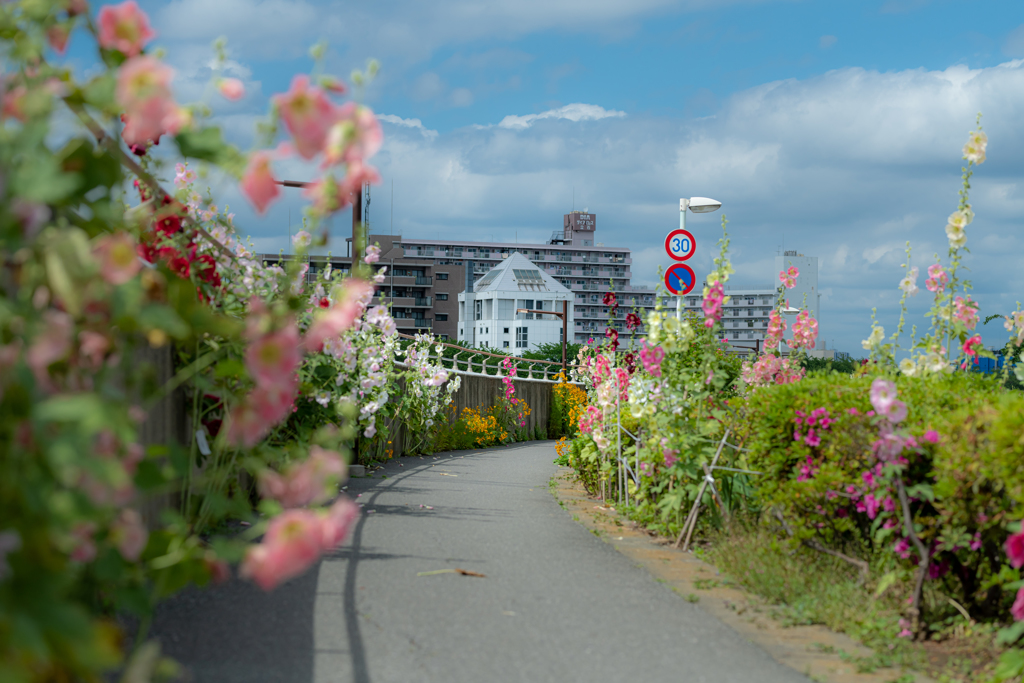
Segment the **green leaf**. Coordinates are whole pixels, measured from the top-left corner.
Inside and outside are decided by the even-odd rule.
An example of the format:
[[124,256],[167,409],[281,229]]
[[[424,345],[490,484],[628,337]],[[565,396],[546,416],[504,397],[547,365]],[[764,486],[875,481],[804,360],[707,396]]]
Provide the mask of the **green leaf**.
[[219,127],[209,127],[199,130],[184,130],[175,137],[180,151],[183,156],[204,160],[221,166],[233,173],[241,175],[244,157],[238,150],[224,141],[222,132]]
[[890,571],[881,577],[874,594],[874,598],[878,598],[891,586],[896,582],[898,575],[896,571]]
[[74,173],[65,173],[55,157],[40,151],[26,157],[24,162],[14,175],[12,184],[13,193],[29,201],[45,204],[59,203],[75,192],[82,182],[81,177]]
[[1002,629],[997,633],[996,640],[996,644],[1001,645],[1009,645],[1015,643],[1024,633],[1024,621],[1019,621],[1006,628]]
[[82,95],[86,103],[98,109],[106,111],[115,103],[115,97],[116,81],[111,73],[105,73],[88,82],[82,90]]
[[1003,653],[996,668],[995,673],[996,679],[1000,681],[1011,679],[1024,673],[1024,650],[1015,649]]

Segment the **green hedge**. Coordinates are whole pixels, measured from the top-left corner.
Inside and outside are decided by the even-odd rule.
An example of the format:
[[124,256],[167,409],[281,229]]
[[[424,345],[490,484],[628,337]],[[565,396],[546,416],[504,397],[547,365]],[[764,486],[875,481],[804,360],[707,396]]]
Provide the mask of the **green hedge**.
[[[870,391],[872,377],[814,374],[797,383],[752,390],[745,398],[733,400],[733,428],[744,442],[751,468],[765,473],[754,481],[763,520],[781,526],[797,540],[815,542],[868,562],[876,572],[908,572],[921,561],[910,540],[905,541],[903,516],[896,481],[900,477],[906,490],[916,533],[931,554],[926,590],[952,598],[977,619],[1006,619],[1014,594],[1002,588],[1019,580],[1019,571],[1009,568],[1003,548],[1010,524],[1024,516],[1024,395],[1003,390],[995,379],[971,373],[923,380],[898,379],[898,397],[909,406],[901,437],[911,439],[893,460],[880,459],[875,452],[886,421],[871,414]],[[833,422],[822,430],[820,411],[813,427],[808,427],[807,416],[823,408]],[[816,427],[814,437],[807,439],[808,430]]]

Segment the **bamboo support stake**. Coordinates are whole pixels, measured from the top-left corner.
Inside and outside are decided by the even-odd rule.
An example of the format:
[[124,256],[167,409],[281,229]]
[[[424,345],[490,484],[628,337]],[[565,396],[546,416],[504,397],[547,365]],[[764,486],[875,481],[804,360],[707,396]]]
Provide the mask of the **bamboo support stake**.
[[[708,485],[708,472],[703,480],[694,504],[673,546],[675,548],[679,548],[685,536],[685,543],[683,547],[684,552],[688,549],[690,538],[695,527],[697,515],[699,509],[703,494]],[[715,455],[711,463],[711,468],[716,465],[724,447],[730,430],[726,429]]]

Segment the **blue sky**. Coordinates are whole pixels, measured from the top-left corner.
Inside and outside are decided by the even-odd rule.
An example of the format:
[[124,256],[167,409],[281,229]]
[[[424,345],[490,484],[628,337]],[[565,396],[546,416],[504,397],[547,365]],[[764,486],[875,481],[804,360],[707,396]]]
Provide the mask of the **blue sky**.
[[[665,233],[678,222],[678,197],[697,195],[719,198],[730,221],[736,284],[768,282],[776,277],[772,262],[780,244],[820,258],[823,337],[857,356],[873,308],[889,332],[895,325],[904,241],[911,240],[922,272],[944,246],[945,217],[956,207],[961,148],[979,110],[990,138],[989,159],[975,176],[973,200],[977,218],[969,233],[969,266],[983,314],[1012,310],[1024,290],[1020,237],[1024,205],[1024,5],[1018,1],[866,0],[862,1],[540,0],[326,3],[303,0],[178,0],[141,3],[153,18],[169,62],[176,67],[179,100],[203,98],[212,39],[226,34],[233,61],[230,71],[244,80],[250,93],[240,104],[211,100],[231,139],[246,147],[269,95],[286,89],[293,74],[311,68],[305,49],[319,38],[330,42],[329,67],[343,77],[373,56],[381,62],[381,74],[361,96],[385,121],[385,147],[375,160],[384,178],[371,207],[372,228],[418,238],[443,237],[544,241],[575,201],[598,215],[599,241],[634,249],[634,282],[654,284]],[[240,227],[265,251],[286,247],[289,212],[296,223],[303,203],[293,194],[263,217],[254,216],[231,185],[217,184],[214,191],[237,210]],[[689,221],[699,240],[694,270],[707,273],[720,213]],[[316,169],[293,161],[280,175],[306,180]],[[926,291],[911,305],[911,321],[925,327]],[[1002,343],[1005,333],[995,322],[984,329],[987,344]]]

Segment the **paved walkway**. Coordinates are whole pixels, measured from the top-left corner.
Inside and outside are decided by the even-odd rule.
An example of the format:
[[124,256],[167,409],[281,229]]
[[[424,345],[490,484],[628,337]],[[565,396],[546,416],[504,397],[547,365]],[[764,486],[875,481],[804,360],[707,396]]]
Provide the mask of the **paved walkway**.
[[[370,478],[351,480],[349,491],[366,509],[343,549],[303,576],[269,594],[238,581],[207,591],[190,591],[162,607],[154,628],[168,653],[187,665],[198,683],[383,683],[538,682],[699,681],[776,683],[807,681],[665,586],[571,519],[547,490],[555,470],[551,441],[486,450],[400,460]],[[485,579],[449,573],[422,576],[418,573],[457,568],[485,574]]]

